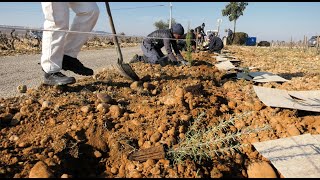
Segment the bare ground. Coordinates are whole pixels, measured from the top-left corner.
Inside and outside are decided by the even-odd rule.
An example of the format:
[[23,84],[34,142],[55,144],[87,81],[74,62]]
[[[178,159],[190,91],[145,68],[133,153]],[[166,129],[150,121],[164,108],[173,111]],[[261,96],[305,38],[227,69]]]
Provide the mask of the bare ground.
[[[106,70],[98,73],[92,77],[78,79],[77,83],[66,87],[49,87],[41,85],[33,89],[29,89],[24,96],[0,99],[0,137],[1,141],[0,152],[0,177],[138,177],[250,177],[251,171],[264,172],[263,177],[282,177],[266,158],[262,157],[250,143],[308,133],[320,135],[320,113],[267,107],[257,97],[253,90],[252,85],[292,90],[320,90],[319,83],[320,76],[318,58],[320,57],[312,52],[301,52],[297,50],[228,46],[227,49],[242,62],[240,66],[255,66],[264,71],[276,73],[292,81],[281,83],[255,83],[248,81],[223,78],[226,73],[218,71],[213,64],[217,62],[214,56],[203,52],[193,54],[194,66],[165,66],[145,64],[140,62],[131,65],[143,81],[133,82],[122,77],[114,71]],[[161,159],[142,161],[130,160],[129,155],[136,150],[140,150],[165,144],[175,155],[180,153],[181,163],[175,163],[177,156],[167,156]],[[255,128],[269,125],[270,129],[247,135],[221,144],[216,141],[245,128]],[[214,134],[210,129],[217,126],[220,121],[226,122],[229,118],[250,112]],[[195,153],[184,147],[189,147],[187,141],[194,147],[199,147]],[[188,139],[191,130],[194,136],[196,141]],[[258,162],[263,162],[264,166],[253,166]],[[202,147],[199,142],[209,145]],[[226,150],[222,152],[213,151],[221,149]],[[203,157],[199,162],[199,155]],[[199,126],[194,125],[197,121]],[[244,146],[235,147],[239,144]]]

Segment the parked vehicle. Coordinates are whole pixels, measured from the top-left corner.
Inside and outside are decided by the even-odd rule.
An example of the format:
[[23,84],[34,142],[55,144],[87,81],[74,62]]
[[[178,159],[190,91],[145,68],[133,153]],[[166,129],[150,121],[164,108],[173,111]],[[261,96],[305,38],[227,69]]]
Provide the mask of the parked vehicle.
[[270,42],[266,41],[261,41],[256,45],[258,46],[262,46],[269,47],[271,45]]
[[317,37],[319,37],[319,42],[320,40],[320,36],[312,36],[308,41],[308,47],[315,47],[317,44]]

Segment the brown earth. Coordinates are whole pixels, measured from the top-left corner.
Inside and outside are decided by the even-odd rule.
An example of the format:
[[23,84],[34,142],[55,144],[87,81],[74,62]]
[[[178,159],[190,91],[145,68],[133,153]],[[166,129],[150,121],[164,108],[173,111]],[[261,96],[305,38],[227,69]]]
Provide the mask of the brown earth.
[[[135,177],[240,177],[264,176],[255,168],[268,167],[268,176],[282,177],[269,162],[256,151],[250,143],[287,137],[306,133],[320,134],[320,113],[267,107],[258,99],[252,87],[253,84],[261,86],[292,90],[320,90],[319,83],[320,76],[318,61],[319,55],[296,50],[272,49],[250,47],[228,46],[233,56],[238,57],[242,62],[240,66],[255,66],[265,71],[276,73],[292,81],[281,83],[256,83],[248,81],[225,78],[226,72],[221,72],[214,66],[216,62],[214,55],[203,52],[193,54],[194,64],[190,66],[164,66],[140,63],[130,64],[143,81],[133,82],[122,77],[113,70],[106,70],[91,77],[78,80],[75,84],[65,87],[49,87],[42,85],[35,89],[28,89],[24,96],[0,100],[0,177],[10,178],[15,177]],[[167,156],[159,160],[134,161],[127,158],[131,152],[161,145],[174,151],[180,148],[191,129],[196,134],[217,126],[219,121],[225,121],[236,115],[240,115],[247,112],[251,112],[215,134],[203,134],[193,141],[192,147],[224,137],[248,127],[257,128],[268,125],[272,128],[242,136],[231,142],[217,143],[200,149],[196,152],[185,151],[179,164],[174,156]],[[192,129],[192,124],[199,121],[198,129]],[[223,147],[227,149],[220,152],[215,151]],[[204,158],[197,162],[199,155]],[[237,143],[244,145],[237,148]],[[191,155],[199,153],[196,157]]]

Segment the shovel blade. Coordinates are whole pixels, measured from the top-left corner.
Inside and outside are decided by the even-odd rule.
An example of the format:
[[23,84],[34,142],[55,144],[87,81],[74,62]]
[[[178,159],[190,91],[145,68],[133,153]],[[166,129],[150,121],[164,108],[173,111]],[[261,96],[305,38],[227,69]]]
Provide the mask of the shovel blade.
[[126,64],[120,63],[118,61],[117,66],[117,67],[121,75],[125,77],[135,81],[139,81],[141,79],[138,76],[133,70],[129,64]]

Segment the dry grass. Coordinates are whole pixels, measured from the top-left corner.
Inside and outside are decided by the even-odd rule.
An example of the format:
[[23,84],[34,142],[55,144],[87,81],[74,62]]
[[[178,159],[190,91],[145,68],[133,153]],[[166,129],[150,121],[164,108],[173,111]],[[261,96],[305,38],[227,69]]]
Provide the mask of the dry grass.
[[195,120],[186,133],[185,138],[180,141],[177,145],[172,148],[168,150],[168,156],[172,159],[174,163],[181,163],[188,157],[192,158],[195,161],[200,163],[203,159],[209,159],[215,156],[228,151],[233,152],[241,147],[247,144],[240,144],[239,140],[245,135],[271,129],[271,127],[267,125],[263,125],[260,127],[253,129],[247,128],[233,132],[228,127],[234,125],[235,120],[241,120],[247,117],[251,112],[244,113],[237,115],[232,116],[227,120],[221,120],[216,126],[212,126],[205,128],[202,126],[201,119],[206,113],[202,112]]

